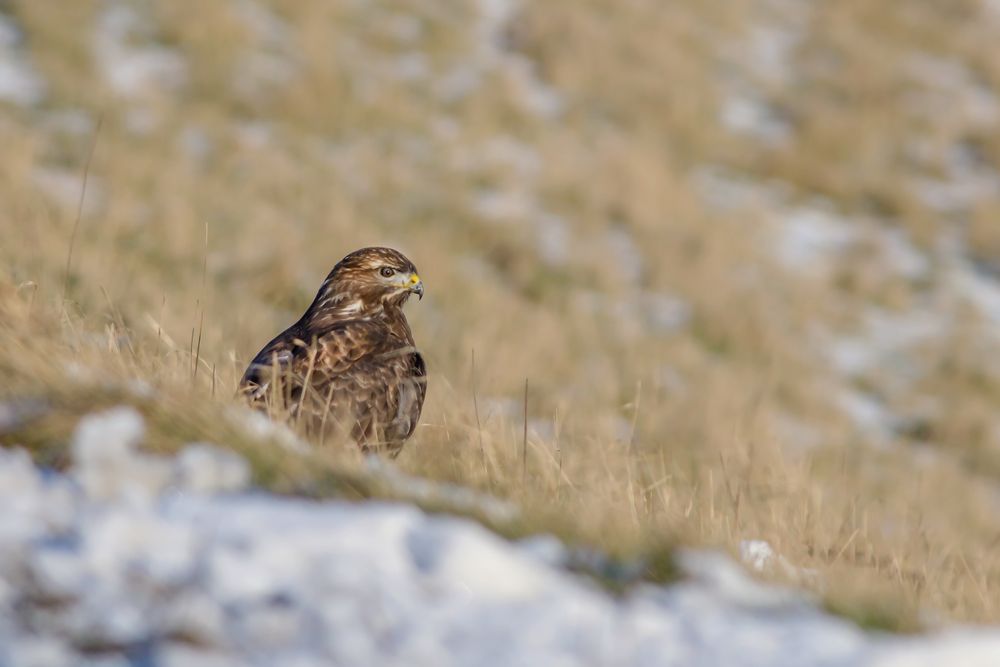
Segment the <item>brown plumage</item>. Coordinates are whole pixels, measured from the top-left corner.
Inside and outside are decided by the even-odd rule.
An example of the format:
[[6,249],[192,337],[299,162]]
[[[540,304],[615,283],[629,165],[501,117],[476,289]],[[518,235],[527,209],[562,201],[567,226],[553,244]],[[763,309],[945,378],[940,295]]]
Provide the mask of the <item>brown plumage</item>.
[[311,305],[299,320],[267,344],[253,359],[240,382],[240,391],[253,406],[296,421],[321,441],[331,437],[349,437],[365,451],[386,451],[394,457],[416,427],[426,392],[426,365],[416,347],[402,308],[411,294],[423,295],[423,286],[414,266],[403,254],[390,248],[374,247],[354,251],[342,259],[328,275]]

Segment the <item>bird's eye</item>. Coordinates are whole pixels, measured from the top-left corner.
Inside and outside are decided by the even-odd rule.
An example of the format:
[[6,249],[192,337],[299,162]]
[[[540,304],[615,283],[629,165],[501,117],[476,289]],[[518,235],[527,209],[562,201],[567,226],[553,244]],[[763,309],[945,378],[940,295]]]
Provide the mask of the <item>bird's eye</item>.
[[392,268],[388,267],[383,267],[380,271],[381,276],[388,278],[393,276],[395,272]]

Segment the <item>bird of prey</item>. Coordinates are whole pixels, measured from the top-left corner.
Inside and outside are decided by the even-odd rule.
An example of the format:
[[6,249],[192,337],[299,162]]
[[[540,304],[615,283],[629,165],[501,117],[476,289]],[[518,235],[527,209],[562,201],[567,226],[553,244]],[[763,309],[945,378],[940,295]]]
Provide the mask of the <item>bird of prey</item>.
[[268,343],[253,359],[240,382],[240,391],[254,407],[299,424],[321,442],[330,437],[351,439],[365,452],[383,452],[395,457],[416,427],[426,393],[426,365],[416,348],[403,308],[411,293],[423,298],[423,284],[413,263],[398,251],[383,247],[368,247],[349,253],[331,270],[308,309],[300,319]]

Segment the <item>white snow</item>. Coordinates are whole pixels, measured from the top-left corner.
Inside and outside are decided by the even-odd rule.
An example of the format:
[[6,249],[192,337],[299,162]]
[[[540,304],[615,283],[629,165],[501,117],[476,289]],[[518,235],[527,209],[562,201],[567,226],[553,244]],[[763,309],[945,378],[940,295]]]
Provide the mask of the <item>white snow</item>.
[[540,78],[534,62],[508,48],[506,33],[519,8],[520,0],[477,0],[478,19],[472,27],[469,51],[465,60],[452,65],[435,83],[434,90],[439,99],[447,103],[456,102],[477,91],[494,75],[510,89],[508,99],[524,113],[549,121],[555,120],[562,115],[566,104],[561,93]]
[[810,205],[792,208],[779,213],[779,239],[777,245],[779,259],[788,267],[806,274],[821,274],[838,265],[843,268],[843,262],[851,253],[865,254],[869,268],[877,271],[886,278],[897,277],[913,282],[926,278],[932,266],[926,254],[916,247],[905,230],[883,224],[877,220],[861,216],[855,218],[834,213],[829,202],[821,199]]
[[759,94],[744,91],[730,93],[723,101],[719,116],[720,124],[732,133],[749,136],[767,145],[778,146],[783,144],[790,138],[792,131],[790,123],[779,114],[776,109]]
[[938,667],[946,665],[958,667],[986,667],[1000,663],[1000,650],[996,642],[996,636],[986,631],[959,631],[946,634],[933,643],[927,642],[895,642],[875,656],[871,667]]
[[740,545],[740,556],[742,561],[758,572],[762,572],[773,563],[776,555],[772,547],[768,542],[761,540],[744,540]]
[[[833,372],[843,380],[841,387],[832,387],[827,393],[834,403],[873,444],[886,445],[892,438],[894,433],[905,420],[902,415],[894,414],[889,405],[894,398],[908,395],[920,379],[932,369],[925,350],[926,346],[948,335],[952,326],[952,319],[941,314],[950,312],[948,304],[930,298],[909,309],[898,312],[872,307],[864,313],[857,331],[848,335],[818,337],[819,345]],[[855,385],[859,380],[868,385],[870,390],[861,391]]]
[[892,438],[895,427],[900,421],[885,405],[882,401],[870,393],[851,388],[842,388],[833,395],[834,402],[851,421],[859,432],[863,434],[871,444],[882,446],[887,444]]
[[182,57],[176,51],[152,42],[152,28],[147,16],[141,13],[137,4],[112,2],[107,4],[100,14],[94,35],[93,48],[99,68],[113,91],[127,99],[151,94],[162,95],[176,92],[187,81],[187,67]]
[[0,100],[22,106],[34,106],[44,99],[47,85],[30,61],[25,51],[20,32],[10,19],[0,13]]
[[269,418],[260,412],[243,406],[234,405],[227,412],[226,417],[232,423],[240,427],[248,436],[261,440],[271,440],[292,452],[303,452],[308,451],[309,445],[288,427]]
[[[957,630],[940,637],[896,638],[866,634],[845,621],[825,615],[797,592],[753,581],[725,555],[683,550],[678,561],[689,578],[671,586],[644,585],[619,598],[562,569],[570,552],[549,536],[513,545],[468,520],[428,515],[405,504],[321,502],[276,497],[245,489],[246,466],[233,455],[211,445],[195,444],[173,459],[143,454],[136,449],[144,434],[143,418],[131,408],[118,408],[83,419],[74,438],[74,465],[68,475],[39,471],[22,451],[0,450],[0,650],[2,665],[319,665],[601,665],[853,666],[992,665],[1000,652],[1000,634]],[[779,558],[765,542],[746,542],[745,556],[762,568]],[[133,472],[155,461],[173,473],[168,486]],[[80,484],[98,465],[133,479]],[[147,483],[146,502],[132,503],[128,488]]]
[[602,245],[611,256],[615,265],[619,267],[624,277],[630,284],[639,285],[645,265],[643,253],[639,248],[633,235],[625,225],[611,224],[604,234]]
[[755,571],[761,573],[777,573],[792,581],[808,582],[815,586],[820,584],[818,571],[806,568],[799,568],[795,566],[783,556],[775,551],[771,544],[764,540],[751,539],[741,541],[739,548],[739,553],[741,561]]
[[535,227],[536,231],[536,246],[539,257],[543,263],[550,267],[563,267],[570,261],[571,255],[570,251],[572,239],[570,228],[565,219],[557,215],[551,214],[543,214]]
[[944,335],[949,331],[949,322],[928,308],[924,307],[898,312],[872,307],[864,313],[862,329],[857,336],[845,336],[825,344],[828,356],[835,370],[848,377],[859,377],[869,373],[879,372],[893,377],[895,382],[908,382],[920,372],[915,358],[921,345]]
[[107,412],[89,416],[81,420],[74,435],[72,448],[74,459],[77,463],[75,478],[89,497],[96,499],[128,498],[129,502],[144,502],[161,492],[171,481],[172,472],[170,464],[164,460],[131,452],[144,436],[144,423],[141,416],[132,408],[119,408]]
[[639,298],[646,322],[652,331],[665,334],[677,332],[684,329],[691,321],[693,313],[693,307],[688,302],[677,296],[661,292],[642,293]]
[[248,30],[254,42],[251,48],[241,56],[238,67],[233,73],[232,85],[235,92],[247,100],[258,99],[295,80],[299,75],[301,67],[293,29],[279,16],[262,4],[253,0],[237,0],[232,6],[236,16]]
[[986,82],[979,79],[970,68],[957,59],[934,56],[927,53],[913,54],[903,68],[905,77],[918,84],[922,90],[910,97],[909,111],[933,119],[939,118],[941,114],[948,114],[950,123],[959,120],[974,127],[994,127],[1000,118],[1000,100]]
[[534,194],[521,189],[500,190],[491,188],[482,190],[476,193],[471,207],[479,218],[490,222],[505,223],[518,222],[531,219],[537,210]]
[[948,148],[940,162],[944,176],[936,178],[928,176],[913,179],[909,186],[916,197],[928,207],[944,215],[950,215],[967,212],[975,207],[977,203],[986,200],[995,200],[1000,194],[1000,173],[990,164],[967,145],[956,145]]
[[992,325],[994,334],[1000,340],[1000,281],[978,269],[962,254],[956,254],[951,257],[942,277],[943,289],[951,296],[966,304],[973,306],[985,320]]
[[793,209],[783,216],[776,250],[777,257],[786,267],[805,273],[814,273],[829,269],[828,265],[842,255],[857,240],[859,232],[851,222],[827,210],[821,206],[808,206]]
[[728,53],[727,68],[722,74],[723,85],[719,121],[724,128],[735,134],[742,135],[769,146],[780,146],[792,137],[794,127],[788,118],[771,101],[771,91],[789,87],[794,83],[796,72],[794,58],[797,47],[807,37],[811,3],[797,0],[765,0],[756,4],[756,15],[760,17],[750,28],[744,38],[724,48]]
[[245,487],[250,482],[250,470],[245,461],[232,453],[209,443],[195,443],[184,449],[177,458],[175,468],[175,477],[180,486],[200,492],[208,492],[216,489],[230,491],[236,491]]
[[[75,213],[80,204],[80,199],[83,186],[83,175],[81,170],[72,171],[63,167],[47,166],[36,166],[31,173],[31,182],[46,198],[67,211],[71,211]],[[94,174],[89,174],[86,183],[86,190],[82,212],[85,217],[93,216],[104,207],[107,201],[107,196],[103,181],[100,177]]]
[[[855,331],[836,335],[829,332],[817,336],[817,344],[834,372],[847,382],[827,392],[837,406],[875,443],[885,444],[891,439],[894,431],[912,415],[894,414],[891,405],[906,404],[926,415],[937,409],[938,396],[916,394],[919,380],[933,371],[932,358],[927,351],[955,334],[959,327],[968,325],[967,310],[978,317],[978,335],[985,346],[1000,345],[1000,281],[979,268],[969,259],[966,248],[957,238],[943,235],[931,258],[915,249],[907,239],[888,230],[875,237],[883,240],[881,262],[896,275],[916,279],[935,271],[933,286],[926,288],[906,309],[891,309],[871,306],[862,312]],[[985,373],[1000,373],[1000,367],[987,356],[980,366]],[[850,383],[862,380],[869,389],[861,392]]]

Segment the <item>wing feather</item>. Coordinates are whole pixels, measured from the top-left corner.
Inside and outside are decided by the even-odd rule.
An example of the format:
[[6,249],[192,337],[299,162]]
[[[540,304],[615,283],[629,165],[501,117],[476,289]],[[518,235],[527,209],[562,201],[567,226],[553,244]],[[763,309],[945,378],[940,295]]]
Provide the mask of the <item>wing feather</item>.
[[394,456],[416,427],[426,392],[426,368],[423,359],[409,341],[401,341],[384,322],[369,320],[348,320],[333,324],[306,342],[304,332],[293,327],[271,341],[254,359],[241,382],[241,391],[260,407],[276,399],[272,378],[280,376],[284,384],[288,410],[301,417],[312,416],[312,430],[322,438],[332,430],[344,430],[364,449],[387,447]]

